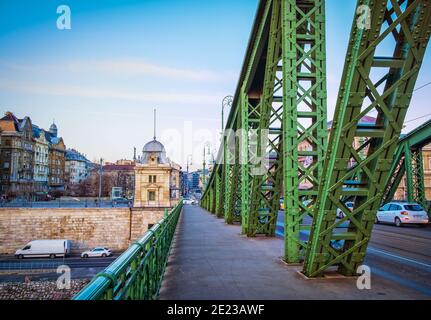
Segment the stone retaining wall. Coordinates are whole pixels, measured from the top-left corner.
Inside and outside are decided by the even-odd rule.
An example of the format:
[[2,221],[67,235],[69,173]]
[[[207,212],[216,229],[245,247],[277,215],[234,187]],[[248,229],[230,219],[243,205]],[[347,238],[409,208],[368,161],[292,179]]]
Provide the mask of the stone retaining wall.
[[140,238],[147,230],[149,225],[157,223],[164,215],[164,208],[139,209],[121,208],[46,208],[42,209],[36,208],[1,208],[0,213],[0,254],[13,254],[17,249],[21,248],[30,241],[40,239],[67,239],[72,241],[72,252],[96,246],[105,246],[115,250],[124,250],[134,241]]

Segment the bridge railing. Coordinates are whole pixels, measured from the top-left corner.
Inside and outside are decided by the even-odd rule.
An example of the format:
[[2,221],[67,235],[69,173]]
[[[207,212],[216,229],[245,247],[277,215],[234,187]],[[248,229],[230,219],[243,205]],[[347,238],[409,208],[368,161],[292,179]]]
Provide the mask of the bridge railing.
[[74,300],[154,300],[158,295],[165,269],[171,245],[173,238],[183,205],[182,199],[177,206],[164,218],[145,233],[143,237],[132,245],[118,258],[113,263],[100,273],[81,291],[74,298]]

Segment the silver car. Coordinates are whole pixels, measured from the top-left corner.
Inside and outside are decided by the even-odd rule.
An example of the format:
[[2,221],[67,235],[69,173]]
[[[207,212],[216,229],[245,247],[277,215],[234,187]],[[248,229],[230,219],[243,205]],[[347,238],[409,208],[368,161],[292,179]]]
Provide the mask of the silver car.
[[102,247],[97,247],[93,249],[88,251],[83,252],[81,255],[82,258],[97,257],[107,257],[112,256],[112,252],[110,249]]
[[425,225],[429,223],[429,218],[427,213],[418,203],[398,202],[391,202],[379,209],[376,219],[376,223],[388,223],[395,224],[398,228],[406,224],[410,224]]

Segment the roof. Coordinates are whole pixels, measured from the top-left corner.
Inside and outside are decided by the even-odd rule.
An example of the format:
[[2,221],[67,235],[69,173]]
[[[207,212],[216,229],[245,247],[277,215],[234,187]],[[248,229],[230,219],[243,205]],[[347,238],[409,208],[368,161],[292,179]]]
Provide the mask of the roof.
[[107,165],[103,166],[103,171],[133,171],[134,169],[134,165],[121,165],[109,164],[111,165]]
[[0,119],[1,127],[2,131],[13,132],[23,132],[28,122],[31,126],[31,121],[29,117],[25,117],[24,119],[19,119],[11,112],[6,112],[4,117]]
[[11,121],[7,120],[0,119],[0,127],[2,131],[7,132],[17,132],[17,128],[15,127],[15,123]]
[[156,140],[152,140],[145,145],[143,149],[143,152],[165,152],[165,148],[162,143]]
[[66,157],[66,161],[77,161],[89,163],[90,161],[83,155],[77,151],[73,149],[67,149],[65,157]]

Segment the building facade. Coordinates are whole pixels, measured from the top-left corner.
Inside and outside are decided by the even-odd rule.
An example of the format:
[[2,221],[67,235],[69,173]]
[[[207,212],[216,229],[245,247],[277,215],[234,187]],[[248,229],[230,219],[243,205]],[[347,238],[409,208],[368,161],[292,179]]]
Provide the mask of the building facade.
[[34,180],[35,192],[48,192],[49,164],[49,141],[47,140],[45,131],[41,129],[37,126],[33,125],[34,152],[34,174],[33,172]]
[[[104,165],[102,170],[104,185],[109,184],[109,190],[112,190],[113,187],[121,188],[123,194],[121,196],[128,198],[132,198],[134,194],[135,178],[135,165],[131,163],[127,164],[108,164]],[[127,162],[120,162],[123,163],[129,163]]]
[[68,185],[74,185],[79,184],[86,180],[89,176],[90,172],[90,161],[83,155],[77,151],[73,149],[68,149],[65,154],[65,183]]
[[143,153],[135,167],[135,186],[134,207],[161,207],[170,208],[177,204],[180,198],[180,173],[181,167],[169,160],[166,156],[166,151],[162,143],[155,139],[147,143],[143,149]]
[[[425,192],[425,196],[427,200],[431,200],[431,143],[422,149],[423,164],[424,170],[424,180]],[[394,196],[394,200],[402,201],[407,199],[407,180],[405,174],[400,183],[400,185],[396,192]]]
[[56,124],[52,124],[48,133],[46,133],[46,136],[49,141],[49,186],[50,190],[57,191],[63,191],[65,187],[65,161],[66,147],[62,138],[58,136],[58,132]]
[[2,139],[0,158],[0,191],[3,195],[20,196],[28,197],[33,192],[34,186],[33,173],[34,175],[34,147],[32,125],[30,118],[26,117],[22,119],[18,119],[13,113],[7,112],[4,117],[0,119],[0,124]]

